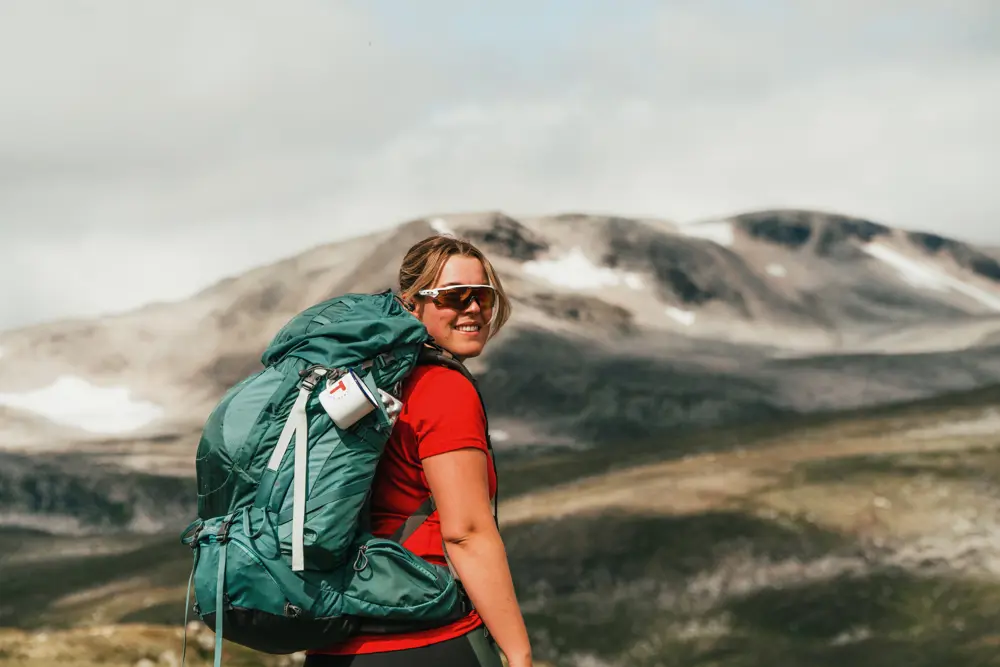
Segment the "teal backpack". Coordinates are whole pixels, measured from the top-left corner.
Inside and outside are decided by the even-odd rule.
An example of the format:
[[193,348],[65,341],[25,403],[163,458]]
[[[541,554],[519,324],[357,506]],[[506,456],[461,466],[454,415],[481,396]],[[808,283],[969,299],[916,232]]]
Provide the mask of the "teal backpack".
[[[466,615],[472,607],[453,569],[428,562],[400,545],[435,508],[430,497],[391,539],[374,537],[368,525],[368,499],[374,472],[394,424],[380,399],[376,408],[347,429],[338,428],[319,402],[316,387],[353,371],[374,397],[382,390],[398,398],[400,383],[420,362],[448,365],[473,380],[464,367],[435,345],[422,323],[405,309],[390,290],[377,294],[348,294],[324,301],[295,316],[278,332],[262,356],[263,369],[232,387],[208,416],[197,451],[198,518],[183,531],[181,542],[192,547],[194,560],[185,604],[194,589],[196,614],[215,631],[215,666],[221,665],[223,638],[264,653],[285,654],[330,646],[359,633],[394,633],[440,626]],[[187,611],[182,661],[186,651]]]

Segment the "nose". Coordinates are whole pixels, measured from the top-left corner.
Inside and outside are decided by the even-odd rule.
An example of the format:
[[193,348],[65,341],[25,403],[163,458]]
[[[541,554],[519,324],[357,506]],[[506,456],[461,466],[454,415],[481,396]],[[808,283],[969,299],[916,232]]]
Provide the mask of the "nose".
[[469,313],[477,314],[481,312],[481,307],[479,301],[475,296],[471,296],[469,301],[464,312]]

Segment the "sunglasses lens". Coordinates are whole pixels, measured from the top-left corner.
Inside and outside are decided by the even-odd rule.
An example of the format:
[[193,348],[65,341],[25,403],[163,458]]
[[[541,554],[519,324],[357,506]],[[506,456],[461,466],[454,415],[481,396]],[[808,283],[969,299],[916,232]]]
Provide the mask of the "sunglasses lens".
[[473,294],[481,308],[490,308],[494,305],[495,297],[495,292],[492,288],[486,287],[477,287],[472,290]]
[[436,300],[439,305],[452,309],[459,310],[464,310],[469,306],[473,298],[475,298],[480,307],[484,309],[493,307],[495,300],[495,293],[493,289],[489,287],[462,287],[457,288],[442,290]]

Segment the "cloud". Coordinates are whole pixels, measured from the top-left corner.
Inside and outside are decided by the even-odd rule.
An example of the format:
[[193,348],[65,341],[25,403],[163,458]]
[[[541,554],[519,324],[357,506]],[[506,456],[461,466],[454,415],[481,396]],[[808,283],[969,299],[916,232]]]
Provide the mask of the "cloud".
[[1000,113],[1000,7],[984,0],[949,3],[910,1],[628,3],[504,3],[498,6],[441,1],[419,4],[294,2],[138,3],[128,0],[87,3],[6,3],[0,10],[0,75],[5,103],[0,108],[0,278],[8,288],[0,329],[50,318],[121,310],[150,300],[182,298],[211,281],[327,241],[439,212],[496,208],[515,213],[599,211],[692,220],[765,206],[798,206],[842,211],[905,227],[927,229],[998,244],[1000,201],[988,176],[1000,170],[1000,141],[993,122]]

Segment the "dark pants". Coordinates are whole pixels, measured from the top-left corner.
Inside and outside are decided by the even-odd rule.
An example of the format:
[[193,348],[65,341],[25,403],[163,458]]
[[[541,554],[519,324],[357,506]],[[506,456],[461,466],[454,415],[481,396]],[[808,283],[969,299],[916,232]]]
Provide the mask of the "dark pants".
[[368,653],[361,655],[306,655],[305,667],[501,667],[500,652],[491,638],[487,637],[485,628],[481,626],[467,634],[435,644],[385,653]]
[[494,643],[487,635],[484,627],[480,626],[467,634],[453,639],[423,647],[380,653],[356,655],[308,655],[303,667],[501,667],[502,663],[498,649]]

